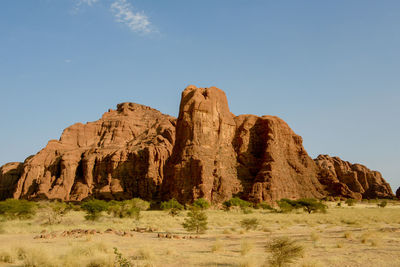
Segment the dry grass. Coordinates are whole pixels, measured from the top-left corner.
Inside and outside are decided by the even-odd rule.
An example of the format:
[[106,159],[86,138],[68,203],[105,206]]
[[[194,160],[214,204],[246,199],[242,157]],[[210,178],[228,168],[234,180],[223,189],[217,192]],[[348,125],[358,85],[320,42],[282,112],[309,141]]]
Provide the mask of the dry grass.
[[[264,249],[265,245],[274,238],[287,236],[305,246],[306,257],[297,261],[294,266],[400,266],[400,206],[391,202],[384,209],[376,207],[376,203],[359,203],[352,207],[337,207],[335,203],[328,203],[330,207],[327,214],[308,214],[301,212],[285,214],[272,213],[264,210],[255,210],[250,215],[239,212],[228,212],[217,210],[207,210],[209,229],[206,234],[197,239],[158,239],[157,232],[169,232],[180,237],[188,235],[181,225],[185,216],[185,212],[173,217],[162,211],[144,211],[139,222],[129,219],[117,219],[106,215],[97,222],[89,222],[84,220],[82,212],[72,211],[64,218],[61,224],[41,226],[42,219],[37,217],[29,220],[1,222],[3,232],[0,236],[0,266],[83,266],[114,266],[114,258],[113,247],[117,247],[124,256],[139,266],[262,266],[267,256]],[[50,239],[32,239],[43,230],[59,232],[78,228],[104,231],[109,228],[125,231],[138,227],[155,227],[158,231],[154,233],[133,233],[133,237],[123,237],[111,234],[100,234],[75,238],[71,237],[58,237]],[[256,217],[261,226],[255,231],[242,231],[240,221]]]

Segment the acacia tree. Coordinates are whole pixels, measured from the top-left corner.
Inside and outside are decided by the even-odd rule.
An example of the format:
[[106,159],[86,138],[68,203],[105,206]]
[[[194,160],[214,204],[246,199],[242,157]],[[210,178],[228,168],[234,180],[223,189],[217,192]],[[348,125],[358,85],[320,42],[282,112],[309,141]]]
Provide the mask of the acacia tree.
[[187,231],[192,232],[196,232],[197,234],[202,233],[204,233],[207,229],[207,224],[208,224],[207,220],[207,216],[205,212],[200,210],[200,209],[193,207],[192,207],[188,213],[182,225]]

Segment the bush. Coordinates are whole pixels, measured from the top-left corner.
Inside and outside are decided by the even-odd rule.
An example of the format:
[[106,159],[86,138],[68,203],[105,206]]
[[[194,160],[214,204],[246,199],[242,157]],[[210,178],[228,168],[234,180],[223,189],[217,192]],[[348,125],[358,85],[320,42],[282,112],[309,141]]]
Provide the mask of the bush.
[[285,198],[278,201],[277,202],[277,203],[280,209],[280,212],[285,213],[287,213],[293,211],[295,209],[301,208],[301,206],[297,203],[298,202],[294,200],[286,199]]
[[180,204],[177,200],[173,199],[168,200],[170,201],[166,201],[162,202],[160,208],[163,210],[169,210],[173,209],[182,210],[184,209],[184,206]]
[[[140,211],[148,209],[149,205],[148,202],[144,201],[140,199],[131,199],[133,200],[120,201],[122,202],[115,201],[111,201],[108,206],[108,214],[110,214],[115,217],[122,218],[133,218],[137,220],[141,219],[140,218]],[[145,204],[147,203],[148,205]]]
[[147,201],[143,200],[139,198],[133,198],[131,201],[133,206],[137,208],[141,211],[145,211],[149,209],[150,207],[150,203]]
[[320,212],[325,213],[327,208],[327,206],[319,201],[315,199],[301,199],[297,201],[297,205],[303,207],[303,209],[309,213],[309,214],[313,212]]
[[207,224],[208,224],[207,220],[207,216],[205,212],[200,210],[196,208],[191,208],[191,209],[188,213],[182,225],[186,230],[190,232],[194,231],[198,234],[200,233],[204,233],[207,229]]
[[37,207],[36,203],[25,200],[11,199],[7,199],[7,200],[0,202],[0,215],[4,216],[7,219],[27,219],[33,217],[36,213],[36,207]]
[[304,252],[304,248],[300,245],[298,245],[296,241],[291,240],[286,237],[281,237],[275,239],[270,243],[266,247],[266,251],[271,253],[271,258],[270,256],[269,262],[271,266],[275,266],[282,267],[294,262],[298,258],[302,256]]
[[119,267],[131,267],[132,265],[132,263],[120,253],[116,247],[114,247],[114,251],[115,259],[114,266]]
[[272,211],[275,209],[267,203],[265,202],[260,202],[262,203],[258,203],[256,206],[257,209],[271,210]]
[[247,218],[249,219],[244,219],[240,222],[241,226],[247,230],[252,230],[250,229],[254,230],[258,227],[259,223],[259,221],[255,218],[251,218],[253,219]]
[[354,206],[357,202],[358,201],[354,199],[350,199],[350,198],[346,200],[345,203],[346,204],[349,206]]
[[47,224],[51,225],[53,224],[57,224],[61,223],[63,217],[73,208],[72,205],[66,203],[61,201],[55,201],[47,204],[45,208],[46,208]]
[[95,221],[93,220],[97,220],[101,215],[102,210],[103,211],[107,211],[108,209],[108,203],[102,200],[92,199],[94,200],[85,201],[87,202],[82,203],[81,207],[87,214],[85,217],[85,219]]
[[381,202],[377,204],[377,206],[383,208],[387,206],[387,202],[388,201],[385,200],[381,201]]
[[245,209],[251,207],[252,205],[253,204],[249,202],[241,199],[237,197],[234,197],[229,200],[224,202],[223,205],[226,210],[228,210],[232,207],[240,207],[241,209]]
[[200,198],[198,199],[193,202],[193,206],[200,209],[205,210],[209,208],[210,207],[210,203],[205,199],[204,198]]

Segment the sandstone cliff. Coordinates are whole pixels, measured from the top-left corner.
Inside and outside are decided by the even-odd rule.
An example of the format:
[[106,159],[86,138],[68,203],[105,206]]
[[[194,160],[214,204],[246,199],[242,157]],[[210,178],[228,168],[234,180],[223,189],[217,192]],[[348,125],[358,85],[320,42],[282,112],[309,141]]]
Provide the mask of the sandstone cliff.
[[229,110],[228,103],[224,92],[217,88],[198,88],[190,86],[183,91],[176,131],[176,143],[170,160],[167,166],[167,175],[164,190],[164,198],[172,197],[184,202],[202,197],[214,202],[221,202],[228,199],[234,194],[238,193],[242,188],[237,177],[236,162],[236,156],[232,144],[235,134],[236,126],[233,115]]
[[358,199],[365,198],[371,199],[376,198],[392,197],[393,193],[389,185],[382,177],[381,173],[376,171],[372,171],[363,165],[359,164],[352,164],[337,157],[331,157],[327,155],[320,155],[314,160],[320,168],[322,174],[320,179],[322,183],[328,185],[327,189],[332,195],[336,195]]
[[236,136],[234,143],[235,149],[237,153],[237,161],[238,175],[245,186],[245,190],[250,200],[257,202],[265,201],[270,202],[284,198],[321,198],[326,194],[318,180],[319,170],[314,162],[308,155],[302,145],[302,138],[294,133],[284,121],[277,117],[273,116],[265,116],[259,117],[252,115],[242,115],[235,118],[237,126]]
[[84,124],[79,123],[66,128],[59,140],[51,140],[46,147],[23,163],[8,163],[0,168],[0,200],[11,197],[30,199],[44,198],[80,201],[90,196],[106,199],[125,199],[135,197],[157,200],[175,198],[182,202],[189,202],[201,197],[217,204],[235,195],[256,202],[266,201],[271,202],[283,198],[339,196],[361,199],[393,197],[392,191],[379,172],[372,171],[362,165],[345,162],[338,158],[322,155],[313,161],[303,147],[301,137],[294,133],[284,121],[274,116],[235,115],[230,112],[225,92],[217,88],[199,88],[189,85],[182,94],[178,120],[149,107],[132,103],[120,103],[115,110],[109,110],[97,121]]
[[14,190],[13,197],[30,199],[43,198],[69,200],[81,200],[90,195],[107,199],[120,199],[136,197],[151,199],[157,195],[163,178],[164,165],[172,151],[175,135],[175,118],[162,114],[158,111],[145,106],[131,103],[118,104],[117,110],[111,110],[103,115],[100,120],[84,124],[79,123],[71,126],[64,130],[60,140],[51,140],[45,148],[24,163],[22,172]]

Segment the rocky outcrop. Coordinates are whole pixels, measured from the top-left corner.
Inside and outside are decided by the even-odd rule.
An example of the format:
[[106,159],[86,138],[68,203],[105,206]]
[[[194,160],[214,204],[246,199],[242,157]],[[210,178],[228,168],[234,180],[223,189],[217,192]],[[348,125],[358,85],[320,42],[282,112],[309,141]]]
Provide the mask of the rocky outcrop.
[[84,124],[79,123],[71,126],[64,130],[60,140],[51,140],[46,147],[23,164],[23,169],[13,194],[14,198],[25,198],[32,199],[41,198],[71,200],[79,201],[91,195],[101,198],[110,199],[122,199],[136,197],[151,199],[157,196],[163,179],[164,165],[172,151],[175,135],[175,118],[163,114],[158,111],[146,106],[130,103],[122,103],[117,106],[117,110],[110,110],[102,116],[100,120]]
[[399,200],[400,198],[400,186],[396,191],[396,196]]
[[360,164],[351,164],[336,157],[321,155],[313,161],[302,146],[302,138],[293,132],[283,120],[275,116],[235,115],[230,112],[226,96],[223,91],[215,87],[203,88],[188,86],[182,94],[178,120],[149,107],[132,103],[120,103],[115,110],[109,110],[97,121],[84,124],[75,124],[65,129],[59,140],[52,140],[37,154],[26,159],[24,163],[8,163],[0,168],[0,200],[11,197],[29,199],[60,199],[70,201],[80,201],[90,196],[106,199],[124,199],[139,197],[148,200],[155,200],[175,198],[184,203],[202,197],[214,203],[220,203],[234,196],[256,202],[266,201],[271,203],[282,198],[322,198],[326,196],[339,196],[356,199],[393,197],[392,191],[379,172],[372,171]]
[[234,115],[230,113],[226,96],[223,91],[215,87],[207,88],[198,88],[194,86],[189,86],[183,91],[176,131],[176,141],[173,153],[167,165],[167,174],[164,189],[164,198],[175,198],[185,203],[201,197],[213,202],[221,202],[241,191],[242,187],[237,176],[235,152],[232,143],[235,136],[236,125],[234,119]]
[[358,199],[365,198],[369,199],[378,198],[386,198],[394,196],[389,184],[383,179],[381,173],[369,169],[363,165],[359,164],[352,164],[337,157],[331,157],[327,155],[320,155],[314,160],[321,169],[321,177],[320,181],[327,186],[327,191],[336,196],[343,196]]
[[237,126],[236,136],[234,142],[235,149],[237,153],[237,162],[238,176],[245,188],[244,192],[248,199],[257,202],[265,201],[269,202],[273,202],[282,198],[321,198],[326,194],[318,180],[319,170],[313,160],[309,157],[302,144],[302,138],[294,133],[286,123],[278,117],[272,116],[265,116],[259,117],[252,115],[242,115],[235,118]]
[[13,163],[8,163],[0,167],[0,200],[2,200],[13,197],[13,192],[15,192],[16,186],[21,175],[23,170],[23,164],[19,162],[11,162]]
[[302,145],[302,138],[294,133],[285,122],[276,117],[270,116],[259,117],[252,115],[242,115],[237,117],[230,113],[226,97],[223,91],[217,88],[198,88],[190,85],[183,93],[177,125],[176,142],[172,156],[167,166],[168,171],[165,186],[166,198],[172,197],[185,202],[201,197],[205,198],[213,202],[221,202],[230,198],[234,195],[256,202],[266,201],[271,202],[282,198],[323,197],[325,192],[318,180],[318,174],[319,170],[314,162],[307,154]]

